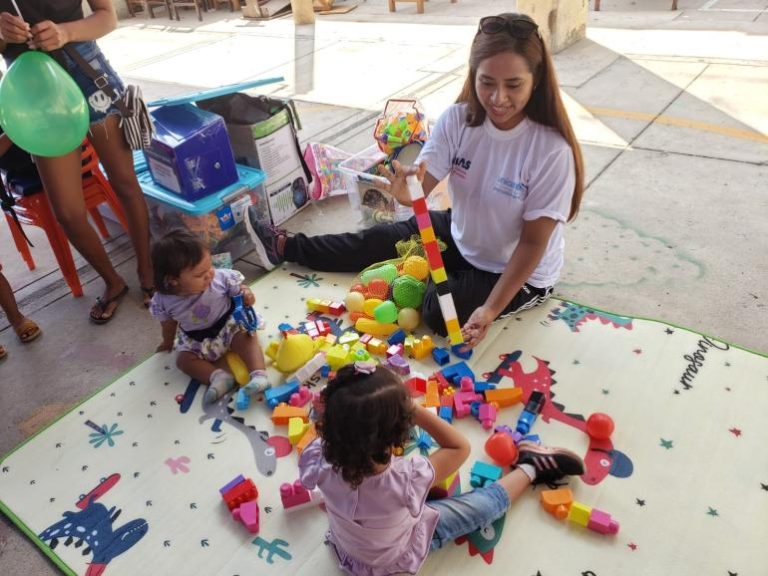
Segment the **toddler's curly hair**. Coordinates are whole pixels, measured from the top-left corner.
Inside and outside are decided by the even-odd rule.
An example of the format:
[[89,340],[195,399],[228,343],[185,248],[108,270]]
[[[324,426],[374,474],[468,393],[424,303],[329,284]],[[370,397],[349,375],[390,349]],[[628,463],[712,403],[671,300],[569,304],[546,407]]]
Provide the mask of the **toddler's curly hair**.
[[408,439],[413,415],[410,395],[398,376],[380,365],[370,374],[357,371],[353,364],[340,369],[335,379],[331,380],[320,395],[325,408],[315,426],[323,442],[323,453],[326,460],[354,488],[360,485],[366,477],[373,475],[375,464],[388,464],[394,448],[403,446]]

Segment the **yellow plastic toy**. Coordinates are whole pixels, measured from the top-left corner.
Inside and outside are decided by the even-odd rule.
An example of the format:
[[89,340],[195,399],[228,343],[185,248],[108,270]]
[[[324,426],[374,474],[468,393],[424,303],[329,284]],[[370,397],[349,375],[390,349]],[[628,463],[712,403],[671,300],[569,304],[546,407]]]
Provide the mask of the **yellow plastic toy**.
[[358,332],[375,336],[388,336],[400,329],[398,325],[393,323],[382,324],[370,318],[359,318],[355,324],[355,328]]
[[279,345],[277,352],[275,363],[275,367],[280,371],[284,373],[293,373],[304,365],[314,356],[315,350],[315,346],[311,337],[306,334],[288,334]]
[[399,311],[397,319],[397,324],[404,330],[408,332],[412,331],[417,328],[420,322],[420,316],[418,310],[411,308],[404,308]]
[[238,385],[241,386],[248,384],[249,380],[249,373],[245,364],[238,354],[232,351],[229,351],[224,355],[230,371],[233,375]]
[[410,256],[406,258],[402,265],[402,273],[405,275],[409,275],[421,281],[425,280],[429,274],[429,266],[427,260],[420,256],[414,255],[416,256]]

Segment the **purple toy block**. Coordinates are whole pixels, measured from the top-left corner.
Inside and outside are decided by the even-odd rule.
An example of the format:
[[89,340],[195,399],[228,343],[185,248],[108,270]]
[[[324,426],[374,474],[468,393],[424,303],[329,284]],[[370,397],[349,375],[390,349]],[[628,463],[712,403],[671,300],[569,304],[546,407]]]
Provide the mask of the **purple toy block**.
[[400,355],[394,355],[389,358],[386,362],[388,367],[393,371],[398,374],[402,376],[407,376],[410,372],[410,366],[407,360]]

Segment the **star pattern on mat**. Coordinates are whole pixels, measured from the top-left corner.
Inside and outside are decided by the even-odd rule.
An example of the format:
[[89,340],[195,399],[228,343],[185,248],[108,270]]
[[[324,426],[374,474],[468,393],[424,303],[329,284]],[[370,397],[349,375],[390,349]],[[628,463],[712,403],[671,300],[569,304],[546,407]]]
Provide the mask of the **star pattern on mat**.
[[670,329],[672,328],[667,327],[665,330],[665,333],[669,335],[674,334],[674,330]]
[[738,576],[738,573],[734,572],[733,572],[729,570],[728,572],[728,576]]
[[637,547],[637,546],[635,543],[631,542],[626,545],[633,551],[636,551]]
[[644,507],[646,503],[645,500],[646,499],[642,499],[636,498],[636,504],[641,507]]
[[737,438],[741,436],[742,432],[741,430],[735,427],[733,427],[729,429],[729,432],[733,434]]
[[673,441],[671,440],[667,440],[661,437],[660,442],[660,446],[668,450],[673,448]]
[[573,365],[580,365],[580,361],[578,359],[574,359],[573,361]]
[[601,390],[603,395],[608,395],[610,392],[610,390],[605,388]]
[[635,354],[638,355],[642,354],[642,349],[638,348],[637,348],[633,350],[634,355]]
[[761,483],[761,489],[767,491],[768,491],[768,484],[765,483]]
[[731,392],[732,389],[730,387],[726,386],[724,389],[728,392]]
[[719,515],[718,511],[715,509],[711,507],[708,507],[707,515],[709,515],[713,517],[718,517]]
[[725,367],[731,367],[731,366],[730,362],[727,362],[727,360],[724,364]]

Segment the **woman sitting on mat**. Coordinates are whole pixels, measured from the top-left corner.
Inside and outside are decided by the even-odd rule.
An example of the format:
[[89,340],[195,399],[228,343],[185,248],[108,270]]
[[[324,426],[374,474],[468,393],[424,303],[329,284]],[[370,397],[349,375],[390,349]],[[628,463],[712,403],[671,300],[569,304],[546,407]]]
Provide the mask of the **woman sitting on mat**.
[[252,306],[255,300],[253,293],[243,283],[244,277],[240,272],[228,269],[213,269],[210,253],[197,237],[188,231],[177,230],[168,234],[153,245],[152,254],[156,292],[152,299],[150,311],[162,324],[162,341],[156,351],[178,351],[177,365],[184,373],[209,386],[205,396],[206,402],[213,402],[234,387],[234,378],[230,373],[215,367],[213,363],[231,349],[240,356],[249,371],[250,382],[244,387],[249,394],[262,392],[270,387],[265,368],[264,356],[256,335],[249,335],[233,316],[234,305],[231,298],[242,293],[245,306]]
[[[552,59],[533,19],[523,14],[504,14],[482,18],[471,48],[468,75],[458,101],[441,115],[419,158],[418,174],[427,195],[447,176],[453,210],[430,213],[435,233],[447,246],[443,259],[465,341],[470,348],[478,345],[495,319],[542,304],[550,295],[563,267],[564,249],[563,228],[578,212],[584,187],[583,165],[580,149],[560,97]],[[290,238],[284,231],[249,220],[261,264],[269,270],[285,260],[323,271],[358,272],[371,264],[396,257],[395,243],[419,232],[415,216],[408,221],[377,225],[362,232],[308,237],[300,233]],[[401,204],[411,205],[405,176],[416,171],[393,162],[394,172],[382,171],[390,182],[389,191]],[[441,336],[446,333],[434,284],[426,292],[422,312],[425,323]]]
[[[18,14],[12,0],[0,0],[0,34],[7,44],[3,56],[9,66],[23,51],[35,48],[49,53],[70,44],[95,70],[103,72],[104,78],[116,92],[123,93],[124,85],[94,41],[115,29],[118,22],[112,0],[87,0],[94,13],[84,18],[81,0],[29,0],[17,3],[22,14]],[[140,289],[143,293],[144,305],[148,307],[153,291],[149,248],[150,238],[147,206],[134,171],[133,156],[120,127],[119,110],[105,94],[67,54],[54,52],[83,92],[88,103],[91,123],[89,137],[103,165],[109,180],[124,209],[128,223],[128,231],[136,256]],[[90,320],[98,325],[111,320],[121,300],[129,290],[126,282],[114,268],[96,232],[88,221],[82,187],[80,147],[62,157],[36,157],[37,166],[54,213],[70,241],[105,282],[104,291],[90,311]]]

